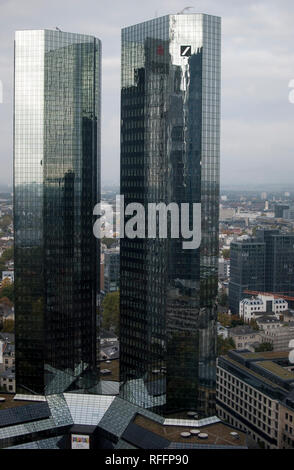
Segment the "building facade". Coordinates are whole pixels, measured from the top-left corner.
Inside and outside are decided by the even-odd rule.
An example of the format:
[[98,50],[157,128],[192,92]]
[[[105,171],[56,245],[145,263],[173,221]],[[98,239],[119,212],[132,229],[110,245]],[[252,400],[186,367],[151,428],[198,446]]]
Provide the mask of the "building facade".
[[118,291],[119,289],[120,264],[120,255],[119,248],[105,251],[104,256],[104,290],[103,288],[105,294]]
[[283,299],[279,299],[274,296],[268,295],[258,295],[257,297],[247,298],[240,301],[239,308],[239,316],[244,319],[245,323],[249,323],[252,319],[256,319],[260,315],[262,316],[263,314],[272,312],[279,320],[288,309],[288,305],[287,301]]
[[[172,238],[170,230],[166,238],[121,238],[121,284],[120,308],[121,372],[121,397],[144,407],[167,413],[191,408],[205,416],[214,413],[216,342],[216,312],[215,301],[217,293],[218,267],[219,173],[220,143],[220,72],[221,18],[202,14],[185,15],[169,15],[122,29],[121,152],[121,191],[125,204],[140,203],[146,208],[148,203],[189,203],[192,215],[192,203],[201,204],[201,246],[195,250],[183,249],[183,238]],[[170,221],[171,211],[165,216]]]
[[282,233],[277,230],[261,230],[256,233],[258,240],[264,241],[266,253],[265,254],[265,286],[266,292],[280,293],[286,295],[293,295],[294,289],[294,235],[292,234]]
[[93,206],[99,201],[100,187],[100,65],[101,45],[99,40],[91,36],[48,30],[16,31],[15,44],[14,176],[15,277],[16,357],[16,377],[18,393],[32,393],[45,394],[58,393],[68,390],[90,390],[97,383],[96,344],[96,307],[98,244],[93,235]]
[[227,356],[218,357],[217,378],[217,404],[218,416],[225,421],[243,431],[257,444],[261,447],[274,449],[281,448],[294,448],[293,412],[294,408],[293,389],[294,373],[289,362],[289,352],[272,352],[254,353],[247,351],[230,351]]
[[229,295],[229,306],[232,313],[237,314],[239,313],[239,303],[245,296],[243,292],[248,289],[251,290],[264,292],[265,288],[265,246],[263,242],[258,242],[253,239],[251,240],[238,241],[231,243],[230,250],[230,272]]
[[256,350],[254,349],[261,341],[260,332],[255,330],[247,325],[239,326],[229,329],[228,334],[229,338],[232,338],[235,344],[237,350],[245,350],[243,349]]

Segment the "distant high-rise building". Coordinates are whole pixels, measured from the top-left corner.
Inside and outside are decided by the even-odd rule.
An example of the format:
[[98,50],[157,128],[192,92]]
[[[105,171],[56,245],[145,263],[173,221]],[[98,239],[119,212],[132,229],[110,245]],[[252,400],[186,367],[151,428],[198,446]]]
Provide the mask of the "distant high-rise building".
[[289,205],[281,204],[276,204],[274,208],[275,216],[275,218],[288,218],[288,215],[290,207]]
[[294,290],[294,234],[282,233],[278,230],[259,230],[256,234],[258,240],[264,241],[265,245],[265,288],[266,292],[279,293],[285,295],[293,296]]
[[293,296],[294,287],[294,235],[280,232],[279,230],[268,229],[264,230],[257,230],[255,237],[248,241],[239,241],[231,244],[231,253],[229,295],[229,305],[232,312],[236,314],[239,312],[239,302],[249,295],[244,294],[245,290],[264,292]]
[[104,256],[104,290],[105,294],[111,293],[119,290],[119,286],[120,264],[120,254],[119,249],[114,249],[105,251]]
[[92,233],[93,208],[100,193],[100,56],[101,42],[92,36],[47,30],[31,31],[17,31],[15,41],[14,179],[15,269],[16,367],[17,392],[22,393],[53,394],[65,391],[80,390],[90,391],[96,385],[98,377],[96,359],[96,311],[98,244]]
[[123,29],[122,34],[121,149],[121,191],[125,199],[125,205],[136,202],[147,208],[148,203],[193,203],[200,203],[202,211],[201,223],[202,241],[199,249],[183,249],[182,239],[147,238],[121,239],[121,316],[120,331],[121,349],[120,368],[122,397],[145,408],[151,408],[163,413],[169,413],[181,410],[194,410],[202,416],[214,414],[217,309],[215,304],[218,280],[219,165],[220,151],[220,92],[221,18],[202,14],[180,14],[161,17]]
[[232,313],[237,314],[239,313],[239,303],[247,295],[244,295],[244,290],[251,290],[264,292],[265,288],[265,244],[261,241],[257,241],[254,239],[232,242],[230,248],[230,272],[229,295],[229,306]]

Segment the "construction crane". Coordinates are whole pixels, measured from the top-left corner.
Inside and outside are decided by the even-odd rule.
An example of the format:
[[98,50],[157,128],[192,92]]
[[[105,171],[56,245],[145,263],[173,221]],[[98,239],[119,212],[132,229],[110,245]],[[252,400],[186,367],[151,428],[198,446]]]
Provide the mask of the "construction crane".
[[184,14],[185,12],[186,11],[187,11],[194,8],[195,7],[187,6],[189,7],[185,7],[184,9],[177,13],[178,14]]
[[282,292],[281,294],[279,293],[263,292],[247,290],[243,290],[244,294],[255,296],[261,295],[266,296],[271,296],[275,298],[276,299],[281,299],[294,302],[294,297],[285,295]]

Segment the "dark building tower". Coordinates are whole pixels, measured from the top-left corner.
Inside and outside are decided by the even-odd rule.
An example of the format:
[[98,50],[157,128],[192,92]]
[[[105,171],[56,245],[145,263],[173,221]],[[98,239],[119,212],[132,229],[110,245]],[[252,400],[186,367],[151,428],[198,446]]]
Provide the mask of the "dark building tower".
[[17,31],[15,42],[15,109],[14,132],[14,208],[15,244],[16,373],[17,391],[21,393],[51,394],[74,390],[94,391],[98,378],[96,359],[96,301],[99,248],[92,231],[92,213],[100,193],[100,41],[94,37],[57,31]]
[[257,230],[256,236],[250,240],[231,243],[230,277],[229,292],[229,305],[232,312],[238,315],[239,311],[239,303],[243,298],[250,296],[243,291],[249,290],[259,292],[273,293],[288,296],[293,296],[294,292],[294,234],[283,233],[275,229],[268,229],[264,230]]
[[294,234],[283,233],[278,230],[257,230],[257,239],[263,241],[265,244],[265,256],[266,260],[265,265],[265,288],[266,292],[278,293],[288,296],[293,296],[294,292]]
[[169,15],[123,29],[122,35],[121,148],[121,192],[124,197],[125,206],[131,203],[141,203],[148,212],[148,203],[176,203],[201,204],[201,246],[196,249],[184,249],[181,238],[173,238],[169,232],[167,238],[125,238],[121,240],[121,321],[120,328],[121,350],[121,396],[129,401],[165,414],[192,409],[203,417],[214,413],[215,366],[216,350],[216,311],[215,302],[217,291],[220,133],[220,66],[221,18],[202,14],[188,15]]
[[232,313],[237,314],[239,313],[239,304],[242,299],[246,297],[245,290],[265,292],[265,243],[261,240],[251,239],[249,240],[239,241],[231,243],[230,250],[230,273],[229,296],[229,306]]

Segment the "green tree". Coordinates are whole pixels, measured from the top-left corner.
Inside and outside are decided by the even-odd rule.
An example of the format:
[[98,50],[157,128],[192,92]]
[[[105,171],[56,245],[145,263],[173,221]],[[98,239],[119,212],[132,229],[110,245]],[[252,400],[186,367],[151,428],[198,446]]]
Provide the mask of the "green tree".
[[102,328],[109,329],[113,330],[118,336],[119,332],[119,291],[111,293],[106,295],[102,303]]
[[244,325],[244,322],[242,318],[241,318],[237,315],[232,315],[231,318],[231,327],[233,328],[235,327]]
[[7,230],[10,224],[11,226],[12,221],[12,217],[8,215],[4,215],[4,216],[0,218],[0,229],[4,231],[8,231]]
[[224,339],[222,336],[218,336],[217,339],[217,355],[219,356],[227,354],[227,352],[236,348],[236,346],[234,341],[232,338],[228,338]]
[[230,327],[231,325],[231,319],[230,315],[223,313],[219,313],[218,316],[218,320],[220,324],[224,327]]
[[14,302],[14,284],[12,283],[6,283],[0,290],[0,300],[3,298],[7,298],[12,302]]
[[10,319],[5,319],[3,322],[3,327],[2,332],[9,333],[13,333],[14,331],[14,320]]
[[222,326],[230,328],[231,327],[241,326],[244,325],[244,322],[242,318],[241,318],[237,315],[231,315],[223,313],[219,313],[218,316],[218,320],[221,324]]
[[255,348],[255,352],[260,352],[273,351],[273,345],[271,343],[267,343],[266,342],[262,343],[258,346]]
[[5,265],[6,262],[14,259],[14,251],[13,246],[8,248],[3,252],[3,253],[0,259],[0,263]]
[[258,331],[259,329],[259,327],[255,319],[251,319],[250,321],[250,325],[253,330]]
[[225,259],[230,259],[230,249],[223,249],[222,251],[222,255],[224,258]]
[[219,305],[223,306],[224,307],[228,307],[228,296],[224,290],[222,290],[219,294],[218,299]]

